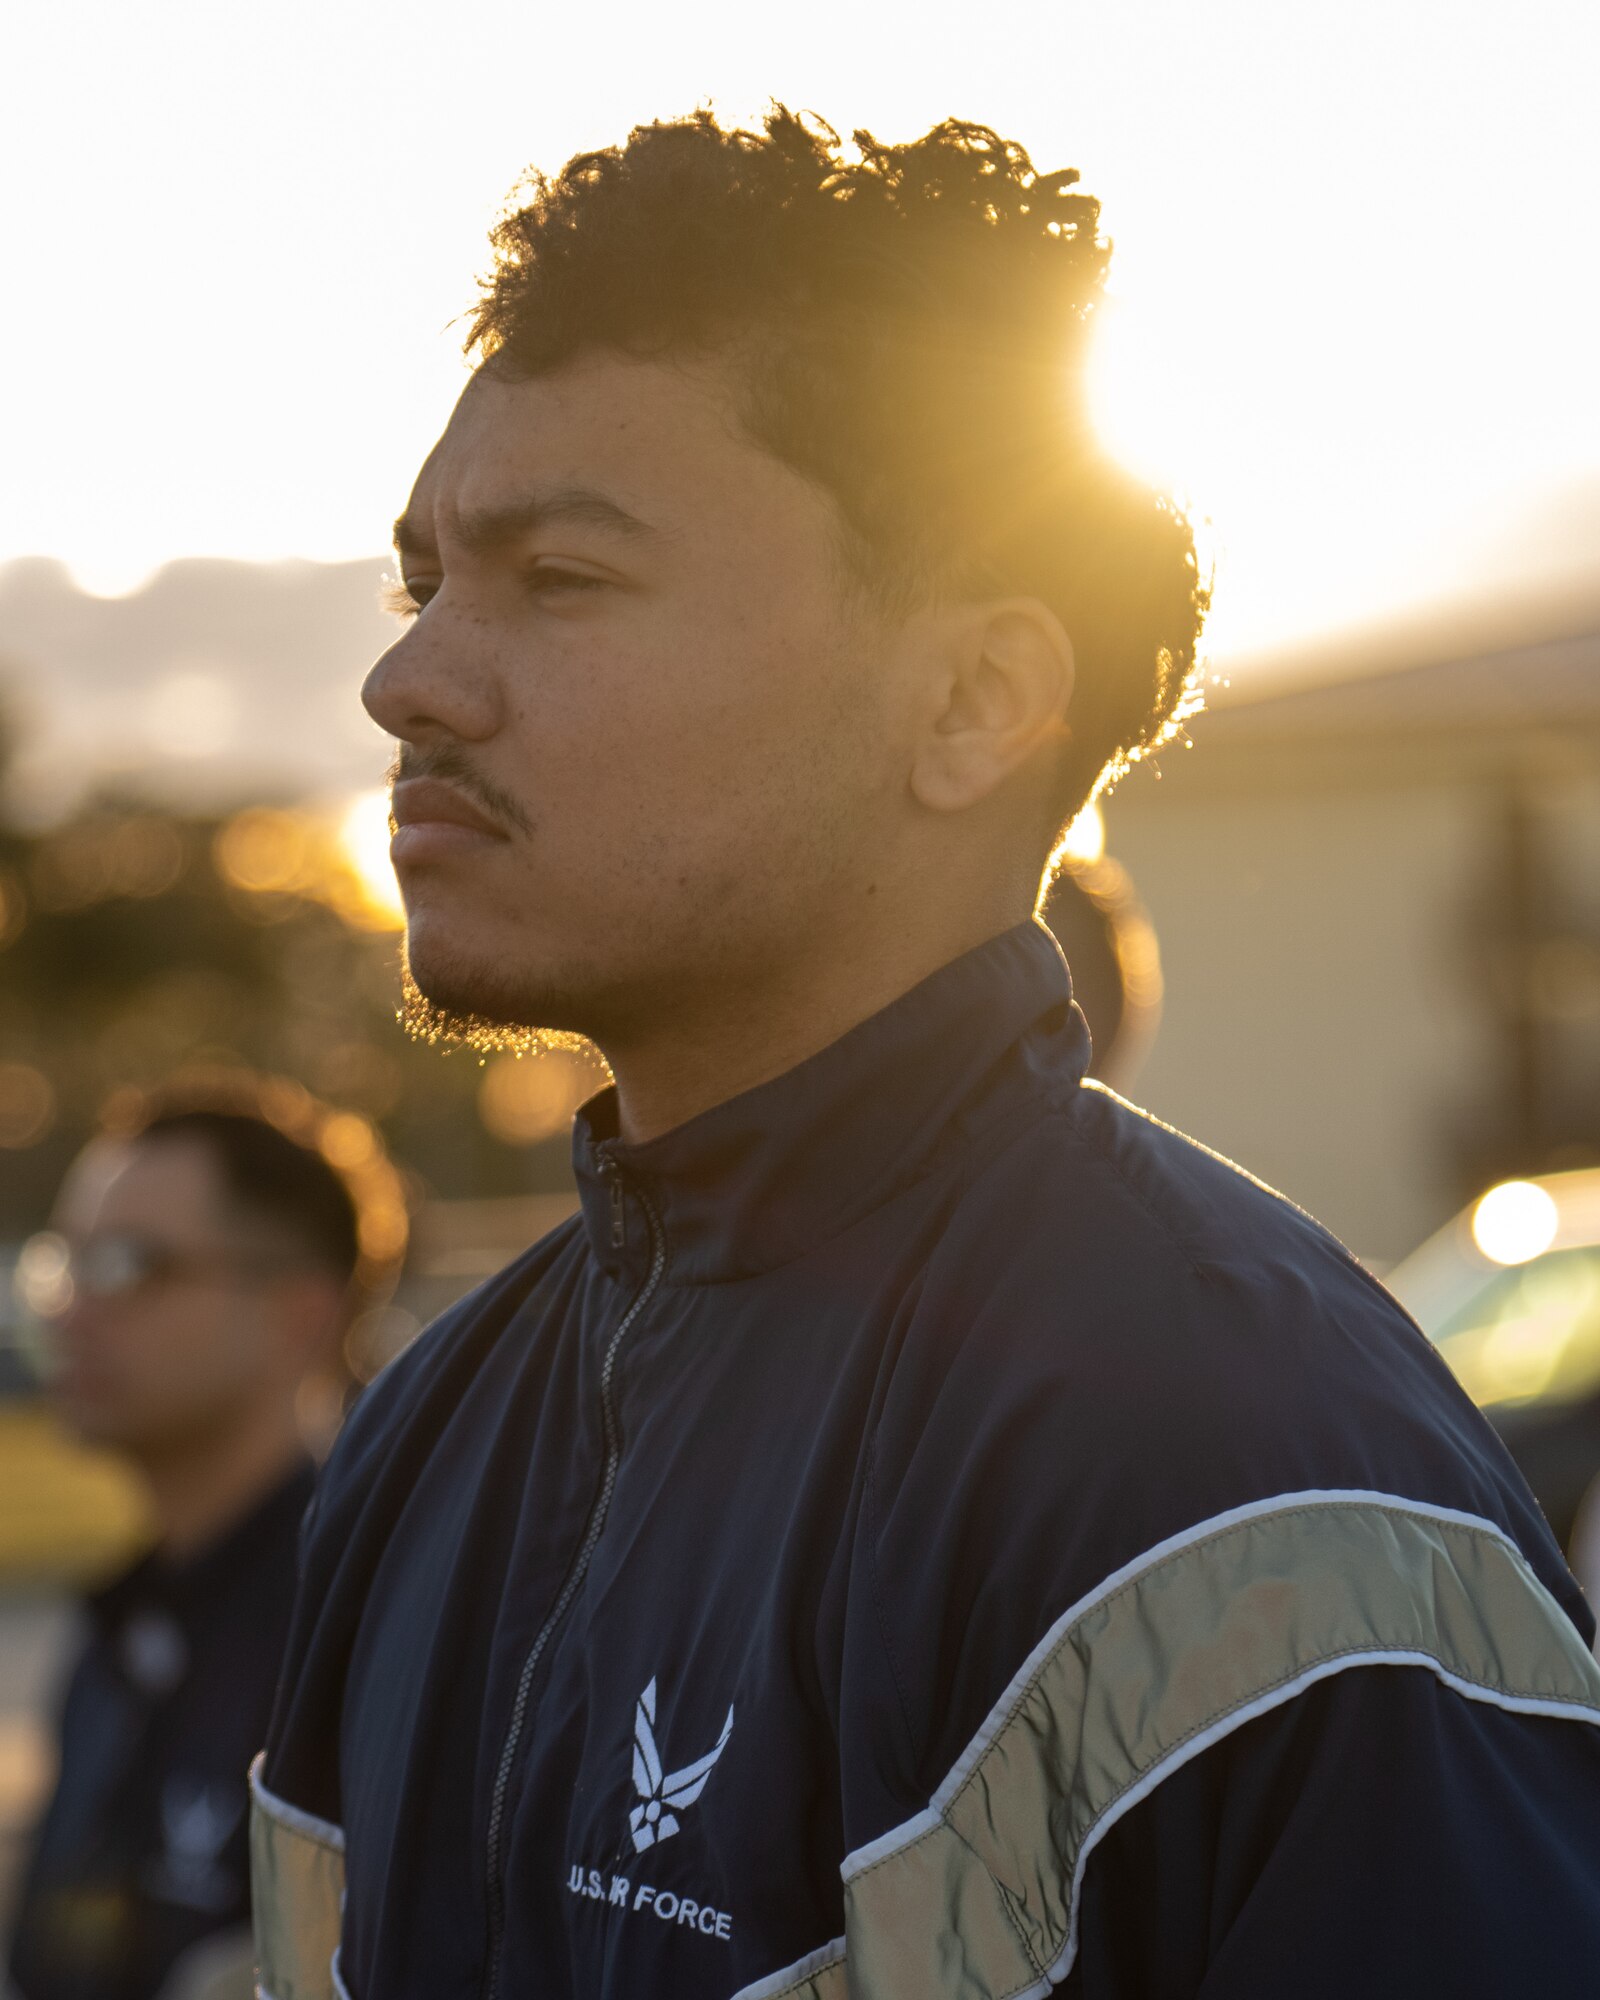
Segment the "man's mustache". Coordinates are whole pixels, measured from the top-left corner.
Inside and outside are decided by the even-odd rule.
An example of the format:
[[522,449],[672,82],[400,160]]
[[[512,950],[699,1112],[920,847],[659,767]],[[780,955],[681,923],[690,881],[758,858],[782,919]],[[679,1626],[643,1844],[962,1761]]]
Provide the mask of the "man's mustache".
[[530,818],[519,802],[478,772],[460,746],[448,742],[423,749],[407,743],[398,748],[387,775],[390,788],[406,779],[435,779],[453,786],[500,824],[526,834],[533,830]]

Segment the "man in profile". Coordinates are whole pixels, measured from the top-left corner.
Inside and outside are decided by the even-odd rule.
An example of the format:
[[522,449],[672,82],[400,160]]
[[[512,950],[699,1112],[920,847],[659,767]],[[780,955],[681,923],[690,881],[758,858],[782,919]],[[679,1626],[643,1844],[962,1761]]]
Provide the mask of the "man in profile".
[[480,364],[397,524],[411,627],[371,672],[366,704],[402,745],[393,804],[417,1026],[504,1038],[526,1027],[592,1037],[616,1079],[576,1120],[580,1214],[445,1316],[383,1378],[346,1427],[309,1516],[303,1589],[255,1803],[262,1990],[274,1999],[1013,2000],[1058,1986],[1087,2000],[1593,1993],[1600,1948],[1600,1695],[1585,1608],[1520,1478],[1423,1339],[1349,1255],[1290,1203],[1093,1084],[1065,963],[1032,912],[1056,838],[1093,792],[1182,716],[1204,603],[1187,522],[1098,451],[1086,412],[1086,348],[1107,265],[1095,202],[989,130],[959,123],[848,159],[831,132],[777,110],[752,134],[698,115],[573,162],[504,223],[473,333]]
[[292,1603],[298,1529],[313,1483],[297,1399],[308,1378],[335,1365],[358,1256],[356,1208],[342,1179],[316,1151],[249,1110],[158,1108],[134,1135],[96,1140],[74,1166],[58,1200],[56,1226],[67,1246],[67,1275],[55,1323],[58,1403],[76,1434],[129,1460],[147,1489],[158,1540],[150,1553],[88,1601],[86,1641],[72,1673],[61,1718],[59,1780],[40,1829],[17,1918],[10,1972],[19,2000],[222,2000],[251,1993],[246,1769],[264,1730]]

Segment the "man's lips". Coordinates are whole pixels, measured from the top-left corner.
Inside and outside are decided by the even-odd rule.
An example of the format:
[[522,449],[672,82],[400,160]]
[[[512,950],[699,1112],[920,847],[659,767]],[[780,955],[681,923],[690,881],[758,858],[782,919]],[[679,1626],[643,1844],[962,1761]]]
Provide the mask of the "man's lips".
[[393,815],[398,826],[403,827],[428,823],[445,823],[499,838],[504,837],[499,828],[459,791],[438,779],[411,779],[398,782],[392,792]]
[[504,842],[508,835],[454,787],[435,779],[410,779],[396,783],[392,793],[392,810],[397,829],[391,841],[391,860],[397,865],[409,861],[419,861],[465,846],[476,846],[486,841]]

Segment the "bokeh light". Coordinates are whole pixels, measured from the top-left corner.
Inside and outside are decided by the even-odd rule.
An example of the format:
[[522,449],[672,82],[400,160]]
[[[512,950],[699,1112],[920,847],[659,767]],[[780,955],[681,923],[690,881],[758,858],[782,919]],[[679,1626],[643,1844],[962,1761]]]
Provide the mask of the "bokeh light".
[[[52,912],[80,910],[111,897],[151,899],[165,894],[180,878],[187,860],[181,834],[170,820],[155,812],[116,813],[94,811],[37,843],[29,862],[30,886],[39,908]],[[6,901],[15,900],[17,925],[23,916],[21,890],[7,888]],[[0,919],[0,942],[6,933]]]
[[1099,861],[1105,853],[1106,835],[1103,815],[1098,805],[1092,801],[1082,808],[1070,825],[1057,848],[1058,857],[1072,865],[1086,866]]
[[19,1254],[13,1277],[14,1292],[26,1310],[41,1320],[48,1320],[63,1313],[71,1301],[73,1290],[68,1246],[60,1235],[47,1231],[38,1233],[27,1241]]
[[365,792],[334,807],[250,807],[232,816],[220,829],[212,846],[216,867],[226,883],[250,897],[269,899],[255,914],[271,918],[273,898],[297,898],[323,903],[355,929],[382,932],[403,929],[405,913],[388,855],[388,797],[382,790]]
[[558,1046],[540,1047],[525,1055],[507,1053],[488,1062],[478,1094],[479,1113],[488,1132],[510,1146],[528,1146],[565,1132],[576,1109],[599,1087],[597,1068],[579,1052]]
[[348,807],[341,822],[340,835],[344,850],[359,880],[371,912],[396,929],[404,925],[404,906],[389,855],[390,830],[390,808],[387,790],[379,789],[359,794]]
[[214,852],[219,871],[231,885],[252,893],[290,892],[311,880],[310,827],[304,816],[290,811],[256,807],[239,812],[222,827],[215,839]]
[[323,1124],[319,1139],[319,1150],[329,1163],[344,1172],[359,1168],[374,1158],[379,1150],[379,1140],[373,1125],[358,1113],[340,1110],[330,1115]]
[[1559,1225],[1559,1211],[1548,1191],[1528,1181],[1509,1181],[1496,1186],[1483,1196],[1473,1212],[1471,1227],[1474,1241],[1483,1256],[1504,1267],[1525,1263],[1543,1254],[1553,1244]]

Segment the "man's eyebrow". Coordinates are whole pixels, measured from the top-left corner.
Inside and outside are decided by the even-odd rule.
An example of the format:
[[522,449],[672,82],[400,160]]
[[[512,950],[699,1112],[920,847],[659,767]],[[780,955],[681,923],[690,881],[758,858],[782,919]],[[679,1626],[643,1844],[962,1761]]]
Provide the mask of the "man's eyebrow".
[[[477,510],[462,517],[453,539],[471,555],[491,553],[531,531],[554,524],[594,527],[630,538],[652,537],[656,531],[608,497],[587,488],[565,488],[553,492],[530,495],[503,505]],[[399,555],[430,553],[433,538],[404,514],[394,524],[394,544]]]

